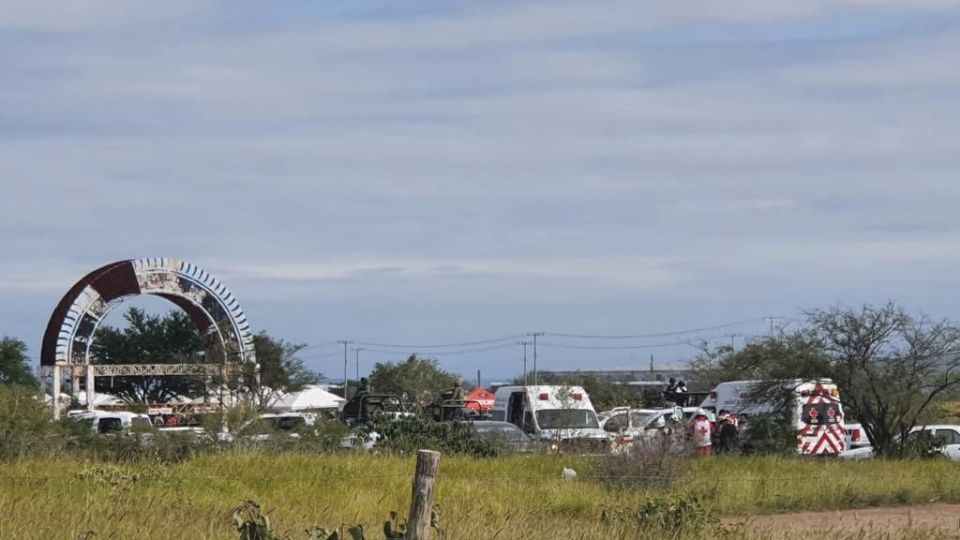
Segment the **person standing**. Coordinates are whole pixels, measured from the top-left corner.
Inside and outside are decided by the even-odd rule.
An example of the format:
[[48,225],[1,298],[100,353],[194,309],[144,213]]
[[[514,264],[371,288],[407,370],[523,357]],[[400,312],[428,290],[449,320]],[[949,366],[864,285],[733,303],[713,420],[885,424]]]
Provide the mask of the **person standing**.
[[674,393],[675,396],[674,401],[677,406],[684,407],[686,406],[688,401],[689,395],[688,396],[689,391],[684,381],[680,379],[677,383]]
[[727,410],[721,410],[718,417],[719,425],[717,439],[717,449],[718,453],[726,453],[734,451],[736,447],[738,435],[738,431],[735,419]]
[[694,445],[697,449],[699,456],[703,457],[707,457],[711,455],[712,442],[711,441],[711,427],[710,422],[706,416],[700,411],[694,418],[692,425],[692,438]]

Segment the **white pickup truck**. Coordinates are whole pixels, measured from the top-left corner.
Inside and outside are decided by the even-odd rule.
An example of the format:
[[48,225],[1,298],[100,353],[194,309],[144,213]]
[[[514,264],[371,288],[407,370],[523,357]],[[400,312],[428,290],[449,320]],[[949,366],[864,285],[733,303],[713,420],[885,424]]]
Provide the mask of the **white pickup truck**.
[[[960,461],[960,425],[929,425],[927,426],[920,426],[912,428],[908,437],[915,433],[924,432],[943,441],[943,445],[941,452],[947,457],[955,461]],[[873,449],[870,445],[846,451],[839,455],[840,458],[857,460],[862,459],[870,459],[874,457]]]

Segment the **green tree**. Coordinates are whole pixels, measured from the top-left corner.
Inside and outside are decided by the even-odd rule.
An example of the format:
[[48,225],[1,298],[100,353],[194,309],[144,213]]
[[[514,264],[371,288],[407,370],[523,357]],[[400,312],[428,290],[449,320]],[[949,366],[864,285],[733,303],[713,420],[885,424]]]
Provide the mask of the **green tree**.
[[20,385],[32,387],[38,387],[37,380],[32,375],[27,354],[27,345],[19,339],[4,337],[0,340],[0,384],[11,385]]
[[[129,326],[123,329],[105,326],[98,329],[91,347],[92,362],[96,364],[177,364],[210,361],[197,354],[204,351],[204,344],[193,322],[182,312],[172,311],[163,316],[149,315],[134,306],[123,315]],[[112,377],[99,377],[96,382],[96,390],[113,394],[130,403],[163,403],[179,395],[194,397],[202,395],[205,389],[204,382],[194,377],[181,376],[135,377],[116,376]]]
[[748,402],[771,404],[771,413],[753,417],[750,421],[749,440],[744,441],[744,446],[754,451],[763,453],[795,451],[796,443],[792,419],[793,387],[796,379],[815,379],[829,377],[833,374],[832,361],[827,357],[820,341],[806,332],[796,332],[777,339],[765,338],[748,344],[743,349],[735,350],[728,346],[722,346],[715,349],[706,349],[690,364],[698,377],[711,388],[722,382],[737,380],[757,380],[746,398]]
[[[778,339],[766,338],[750,343],[742,349],[734,350],[727,346],[721,346],[714,349],[706,349],[691,362],[691,367],[696,373],[698,378],[711,388],[722,382],[737,380],[761,380],[784,381],[800,378],[804,379],[823,378],[833,371],[833,362],[827,355],[820,340],[808,332],[797,332]],[[761,392],[760,398],[768,398]]]
[[812,335],[819,339],[833,366],[831,375],[841,388],[843,402],[846,410],[860,420],[878,455],[904,457],[911,451],[907,434],[911,428],[932,419],[931,415],[960,387],[960,328],[946,320],[934,321],[924,316],[916,317],[907,313],[902,307],[890,303],[881,307],[865,306],[857,310],[840,308],[813,311],[808,314]]
[[281,393],[298,391],[306,386],[319,382],[319,375],[309,370],[297,355],[307,345],[286,342],[281,339],[276,339],[262,332],[254,336],[254,343],[257,360],[260,366],[259,381],[255,367],[245,366],[243,375],[245,388],[249,391],[250,397],[257,407],[262,408],[268,407],[278,398]]
[[435,360],[425,359],[412,354],[405,361],[397,363],[376,363],[369,379],[370,386],[374,392],[381,393],[407,394],[411,399],[420,399],[429,394],[431,398],[435,398],[444,390],[452,388],[461,378],[456,375],[439,369]]
[[889,303],[880,307],[866,305],[858,309],[838,308],[808,311],[806,327],[779,339],[764,339],[736,352],[724,347],[705,352],[692,363],[694,370],[712,384],[732,380],[759,380],[750,394],[749,400],[786,404],[787,390],[795,379],[831,378],[838,384],[847,416],[860,421],[877,454],[902,458],[911,452],[906,435],[914,426],[933,420],[943,404],[960,390],[960,328],[946,321],[933,321],[926,317],[914,317],[899,306]]

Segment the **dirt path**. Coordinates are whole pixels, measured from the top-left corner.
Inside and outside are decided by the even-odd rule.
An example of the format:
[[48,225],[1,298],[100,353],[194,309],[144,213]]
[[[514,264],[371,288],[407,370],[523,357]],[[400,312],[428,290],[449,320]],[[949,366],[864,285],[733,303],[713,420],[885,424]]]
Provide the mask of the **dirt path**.
[[793,513],[723,519],[724,524],[733,525],[744,523],[748,529],[768,531],[777,535],[790,536],[802,531],[829,530],[848,532],[867,530],[876,532],[898,530],[909,528],[944,529],[960,533],[960,504],[930,504],[928,505],[836,511]]

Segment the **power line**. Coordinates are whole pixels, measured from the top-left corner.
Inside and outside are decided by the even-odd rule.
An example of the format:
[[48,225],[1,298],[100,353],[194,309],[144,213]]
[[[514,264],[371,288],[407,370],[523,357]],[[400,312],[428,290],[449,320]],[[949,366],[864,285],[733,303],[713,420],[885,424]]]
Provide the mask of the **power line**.
[[295,355],[297,358],[306,359],[318,359],[338,357],[341,356],[341,351],[333,351],[326,353],[318,353],[303,355],[299,354]]
[[[541,342],[540,346],[551,348],[586,350],[624,350],[647,349],[665,348],[684,345],[689,346],[693,346],[693,340],[687,340],[683,341],[678,341],[648,344],[620,345],[581,345]],[[722,335],[720,336],[710,336],[699,338],[702,341],[706,341],[729,337],[728,335]]]
[[310,349],[338,345],[341,343],[338,341],[327,341],[329,342],[324,342],[316,344],[308,345],[302,348],[301,350],[305,350]]
[[357,341],[353,342],[359,345],[378,347],[402,349],[421,349],[438,348],[461,347],[480,345],[510,341],[514,341],[524,336],[521,334],[515,334],[498,338],[492,338],[466,342],[439,344],[417,345],[410,345],[392,344],[369,342]]
[[656,333],[625,335],[608,335],[580,334],[549,332],[544,332],[545,335],[557,337],[585,339],[637,339],[674,336],[702,332],[724,329],[756,322],[764,321],[768,318],[762,317],[757,317],[713,326],[666,332]]
[[[440,356],[467,354],[505,349],[516,346],[515,342],[503,344],[471,349],[447,351],[429,351],[433,354]],[[374,352],[386,354],[410,354],[418,352],[415,348],[410,348],[405,351],[401,350],[378,349],[374,348],[366,348],[365,350],[369,352]]]

